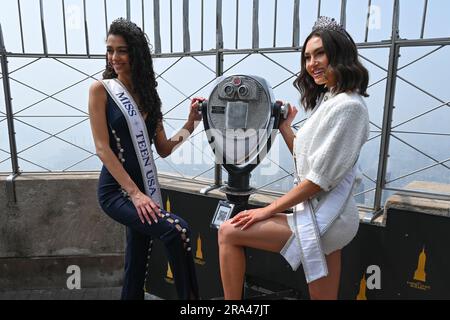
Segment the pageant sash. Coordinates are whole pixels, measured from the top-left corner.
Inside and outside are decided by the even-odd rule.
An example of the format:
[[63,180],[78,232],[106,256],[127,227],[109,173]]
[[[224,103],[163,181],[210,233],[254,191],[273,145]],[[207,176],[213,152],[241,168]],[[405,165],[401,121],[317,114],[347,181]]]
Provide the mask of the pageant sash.
[[[321,238],[342,212],[348,200],[351,196],[358,170],[357,164],[350,168],[338,185],[328,192],[321,196],[320,202],[316,198],[307,200],[295,206],[294,211],[293,219],[296,243],[292,243],[292,250],[299,250],[301,255],[296,255],[291,252],[287,252],[285,258],[295,271],[302,263],[307,283],[329,275],[326,260],[321,245]],[[293,152],[294,156],[294,161],[296,172],[295,179],[298,183],[301,179],[298,175],[296,153],[296,139],[294,138]]]
[[295,207],[294,216],[294,228],[296,235],[297,244],[300,251],[300,260],[303,265],[306,279],[308,283],[328,275],[328,270],[326,260],[321,245],[320,237],[324,235],[325,233],[342,212],[350,196],[351,197],[357,169],[356,164],[345,176],[340,183],[323,197],[315,209],[312,203],[315,199],[304,201]]
[[117,79],[108,79],[106,80],[102,80],[103,85],[114,100],[126,119],[136,155],[138,159],[144,184],[146,194],[156,203],[161,207],[162,205],[160,186],[157,177],[157,173],[152,151],[150,141],[144,119],[143,119],[133,98],[127,91],[124,85]]

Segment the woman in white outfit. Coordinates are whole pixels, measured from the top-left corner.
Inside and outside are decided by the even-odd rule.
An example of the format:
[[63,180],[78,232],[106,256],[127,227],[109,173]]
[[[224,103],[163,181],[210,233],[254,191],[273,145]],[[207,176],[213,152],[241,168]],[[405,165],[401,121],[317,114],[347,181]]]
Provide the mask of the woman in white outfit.
[[[245,270],[245,259],[244,246],[280,253],[284,256],[294,270],[303,264],[311,299],[337,299],[341,267],[341,249],[355,237],[359,224],[358,211],[351,192],[355,178],[355,167],[361,149],[369,134],[369,118],[367,108],[362,97],[367,97],[368,72],[359,61],[356,46],[350,35],[334,19],[320,17],[304,43],[301,59],[301,71],[294,84],[301,94],[301,102],[308,114],[308,119],[295,135],[291,128],[291,124],[297,112],[295,107],[290,108],[288,117],[279,128],[287,145],[294,156],[298,183],[286,194],[264,208],[243,211],[221,225],[219,232],[220,269],[225,299],[241,299]],[[294,208],[294,214],[281,214],[290,207]]]

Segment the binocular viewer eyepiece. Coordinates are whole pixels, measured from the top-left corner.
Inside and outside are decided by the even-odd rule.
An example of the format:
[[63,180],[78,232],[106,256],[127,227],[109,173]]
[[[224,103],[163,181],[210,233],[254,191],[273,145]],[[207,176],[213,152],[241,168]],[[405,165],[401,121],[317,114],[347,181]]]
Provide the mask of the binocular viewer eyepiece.
[[[218,163],[223,164],[228,172],[237,170],[233,167],[238,165],[241,172],[245,165],[258,164],[270,149],[271,143],[271,134],[278,129],[281,119],[287,117],[289,106],[278,101],[275,101],[272,89],[265,79],[256,76],[242,75],[233,75],[219,79],[216,85],[211,92],[208,100],[199,103],[203,117],[204,125],[210,144],[216,155],[224,159]],[[267,152],[259,152],[262,150]]]
[[269,151],[278,129],[282,118],[287,119],[289,105],[275,100],[272,88],[265,79],[257,76],[245,75],[232,75],[218,79],[207,100],[199,103],[199,110],[202,114],[206,135],[215,156],[216,164],[221,164],[227,171],[229,176],[227,185],[221,189],[227,196],[228,200],[232,203],[235,211],[246,206],[250,195],[256,191],[249,184],[251,171],[261,162]]

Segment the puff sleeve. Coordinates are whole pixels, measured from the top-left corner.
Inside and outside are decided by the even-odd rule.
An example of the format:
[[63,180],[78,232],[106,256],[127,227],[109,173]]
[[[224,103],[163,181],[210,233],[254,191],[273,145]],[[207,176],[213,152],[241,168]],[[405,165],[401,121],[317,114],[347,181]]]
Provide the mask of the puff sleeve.
[[305,178],[316,184],[326,191],[330,190],[338,184],[345,174],[356,162],[363,144],[366,142],[369,134],[369,118],[367,109],[362,103],[355,101],[346,101],[339,104],[333,105],[324,115],[320,121],[312,137],[311,143],[307,151],[307,159],[309,166],[309,171],[306,173]]

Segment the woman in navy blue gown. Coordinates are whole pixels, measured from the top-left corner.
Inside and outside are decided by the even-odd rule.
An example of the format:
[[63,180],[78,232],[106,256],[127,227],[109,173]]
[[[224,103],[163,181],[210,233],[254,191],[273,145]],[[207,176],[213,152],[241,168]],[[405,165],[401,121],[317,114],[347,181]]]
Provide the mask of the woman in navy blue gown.
[[[89,93],[89,111],[92,131],[97,154],[103,163],[98,186],[98,200],[103,210],[113,219],[127,227],[127,239],[124,281],[121,299],[143,299],[147,257],[152,239],[158,239],[163,242],[173,274],[179,299],[199,299],[197,282],[192,254],[189,227],[183,219],[162,209],[156,173],[148,179],[148,171],[143,175],[142,158],[145,163],[153,160],[150,144],[154,142],[156,150],[161,157],[169,156],[193,131],[201,118],[198,111],[197,97],[191,101],[188,119],[183,128],[172,139],[167,139],[162,122],[161,103],[157,92],[152,60],[147,37],[137,25],[121,18],[112,22],[108,34],[106,60],[107,64],[103,79],[92,84]],[[148,138],[148,149],[141,148],[145,143],[132,134],[130,122],[127,118],[128,113],[135,116],[139,113]],[[125,99],[118,100],[105,84],[109,82],[118,86],[129,97],[124,110],[120,102]]]

